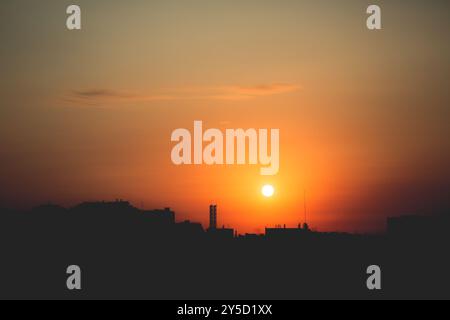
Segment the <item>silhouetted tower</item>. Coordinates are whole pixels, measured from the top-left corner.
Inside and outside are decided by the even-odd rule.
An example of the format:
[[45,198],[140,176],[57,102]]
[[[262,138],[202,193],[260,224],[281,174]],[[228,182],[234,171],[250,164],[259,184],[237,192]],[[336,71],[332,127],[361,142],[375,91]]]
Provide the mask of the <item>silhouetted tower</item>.
[[209,229],[212,230],[216,230],[217,228],[217,205],[210,205],[210,224]]

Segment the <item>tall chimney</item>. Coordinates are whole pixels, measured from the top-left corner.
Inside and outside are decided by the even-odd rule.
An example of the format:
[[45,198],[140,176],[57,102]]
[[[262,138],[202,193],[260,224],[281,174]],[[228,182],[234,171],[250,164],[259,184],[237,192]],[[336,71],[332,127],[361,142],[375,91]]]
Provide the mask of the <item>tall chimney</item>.
[[210,205],[210,224],[209,229],[212,230],[216,230],[217,228],[217,205]]

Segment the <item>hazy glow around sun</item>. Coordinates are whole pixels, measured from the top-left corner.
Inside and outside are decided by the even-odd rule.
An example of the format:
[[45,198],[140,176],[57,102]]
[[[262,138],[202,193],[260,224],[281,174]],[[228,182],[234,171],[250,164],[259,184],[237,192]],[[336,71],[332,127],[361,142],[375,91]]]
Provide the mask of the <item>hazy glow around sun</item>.
[[273,196],[275,192],[275,190],[273,186],[271,185],[264,185],[262,189],[262,192],[263,196],[268,198]]

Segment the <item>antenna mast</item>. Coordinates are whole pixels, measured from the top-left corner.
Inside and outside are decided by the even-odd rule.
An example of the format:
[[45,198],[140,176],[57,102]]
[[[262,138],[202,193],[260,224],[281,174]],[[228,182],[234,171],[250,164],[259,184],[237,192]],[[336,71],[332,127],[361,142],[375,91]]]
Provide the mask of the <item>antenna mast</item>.
[[307,212],[306,197],[306,190],[304,190],[304,223],[307,224]]

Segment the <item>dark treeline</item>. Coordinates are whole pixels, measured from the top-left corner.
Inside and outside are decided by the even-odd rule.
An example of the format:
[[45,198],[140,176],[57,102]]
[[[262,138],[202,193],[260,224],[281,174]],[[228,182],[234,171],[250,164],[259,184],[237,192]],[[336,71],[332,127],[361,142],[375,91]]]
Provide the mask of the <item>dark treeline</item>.
[[[446,216],[413,216],[389,219],[387,233],[379,236],[311,232],[306,228],[290,229],[280,228],[267,230],[264,236],[250,235],[236,237],[230,229],[204,230],[200,224],[188,222],[175,223],[175,213],[169,209],[149,211],[136,209],[126,202],[100,202],[82,204],[70,209],[49,205],[36,208],[29,212],[16,212],[3,209],[0,215],[0,298],[130,298],[153,299],[291,299],[314,298],[450,298],[450,266],[448,252],[450,220]],[[82,291],[69,292],[66,287],[66,267],[77,264],[82,270]],[[369,291],[366,286],[367,268],[371,265],[379,265],[382,270],[382,291]]]

